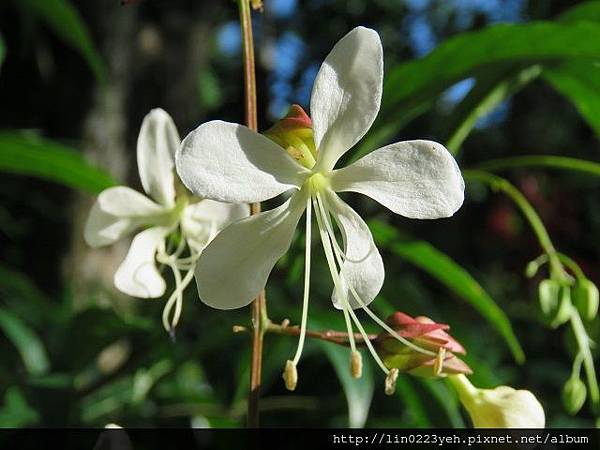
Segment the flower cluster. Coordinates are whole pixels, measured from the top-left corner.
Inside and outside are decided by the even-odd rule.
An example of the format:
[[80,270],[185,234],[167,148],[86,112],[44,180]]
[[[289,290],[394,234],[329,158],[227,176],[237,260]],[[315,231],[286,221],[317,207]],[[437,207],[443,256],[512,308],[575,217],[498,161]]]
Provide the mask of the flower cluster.
[[131,233],[136,232],[127,255],[114,275],[114,284],[122,293],[141,298],[159,298],[165,293],[166,283],[157,266],[157,262],[169,267],[173,271],[176,287],[166,304],[163,313],[163,323],[166,329],[172,332],[177,324],[182,310],[182,293],[192,280],[196,263],[203,248],[225,225],[248,215],[247,205],[226,204],[196,197],[187,191],[174,175],[174,155],[180,144],[179,134],[170,116],[163,109],[154,109],[144,118],[137,142],[137,162],[141,183],[147,196],[125,186],[112,187],[101,192],[91,210],[84,231],[84,237],[89,246],[98,247],[109,245]]
[[[464,376],[472,371],[457,355],[464,355],[465,349],[447,333],[449,327],[424,317],[413,318],[398,311],[384,322],[369,307],[384,283],[384,264],[368,227],[359,214],[338,195],[346,191],[366,195],[398,215],[416,219],[434,219],[452,216],[463,205],[464,182],[456,161],[441,143],[423,140],[397,142],[375,150],[350,165],[337,164],[368,131],[379,112],[383,86],[383,53],[380,38],[375,31],[357,26],[335,45],[318,72],[312,91],[309,116],[299,105],[292,105],[287,116],[261,135],[242,125],[220,121],[202,124],[181,141],[171,118],[162,109],[153,110],[143,121],[137,148],[139,175],[147,196],[122,185],[102,191],[89,216],[85,232],[86,242],[95,247],[108,245],[136,230],[129,252],[114,276],[116,288],[130,295],[147,298],[162,296],[167,288],[157,264],[171,267],[176,287],[166,304],[163,315],[164,326],[172,331],[181,316],[182,292],[195,276],[199,297],[205,304],[218,309],[232,309],[246,306],[263,290],[276,262],[287,252],[301,218],[305,216],[305,264],[301,322],[297,352],[285,365],[284,376],[287,389],[295,390],[298,378],[297,367],[303,350],[310,299],[313,214],[333,284],[332,303],[344,315],[350,351],[350,369],[353,376],[360,377],[362,364],[355,340],[355,327],[386,378],[386,393],[392,394],[400,371],[421,376],[449,377],[476,426],[543,426],[543,410],[532,394],[503,386],[492,390],[477,390]],[[248,217],[247,204],[271,199],[283,193],[288,198],[277,208]],[[384,330],[375,340],[368,336],[355,311],[362,310]]]

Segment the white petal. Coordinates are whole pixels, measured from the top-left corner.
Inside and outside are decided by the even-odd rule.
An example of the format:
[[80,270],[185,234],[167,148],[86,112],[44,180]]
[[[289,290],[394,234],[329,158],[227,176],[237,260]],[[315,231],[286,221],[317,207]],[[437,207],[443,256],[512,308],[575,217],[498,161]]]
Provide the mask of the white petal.
[[184,211],[181,224],[184,235],[190,245],[192,245],[196,251],[201,251],[208,242],[222,229],[234,221],[241,219],[249,215],[249,208],[247,204],[232,204],[219,202],[206,199],[188,206]]
[[138,192],[123,186],[118,186],[103,190],[93,206],[87,220],[84,231],[84,238],[87,244],[93,247],[98,247],[108,245],[123,237],[142,225],[155,223],[159,218],[165,214],[165,209]]
[[84,231],[84,238],[87,244],[93,247],[99,247],[111,244],[134,230],[139,225],[136,221],[130,218],[120,218],[111,214],[104,212],[97,201],[93,206],[88,216]]
[[184,184],[195,194],[201,197],[225,202],[238,203],[260,202],[273,197],[292,188],[299,187],[308,174],[308,170],[293,160],[284,149],[265,137],[241,125],[220,121],[213,121],[201,125],[187,136],[176,156],[177,171]]
[[[368,305],[380,291],[384,281],[385,274],[383,262],[379,252],[374,243],[372,235],[367,225],[357,213],[334,193],[330,191],[327,195],[327,206],[335,219],[341,232],[344,243],[344,250],[348,259],[342,264],[341,277],[347,289],[346,293],[350,306],[354,309],[361,307],[361,302],[357,301],[349,286],[352,286],[360,298],[364,305]],[[342,304],[338,294],[335,290],[332,296],[335,308],[340,308]]]
[[376,31],[363,27],[357,27],[341,39],[326,58],[319,71],[313,87],[310,109],[313,122],[314,139],[319,152],[318,169],[327,171],[332,169],[339,158],[362,138],[371,126],[380,108],[383,80],[383,52],[380,38]]
[[334,171],[331,176],[331,186],[336,191],[354,191],[369,196],[396,213],[409,218],[432,219],[452,216],[460,207],[464,200],[464,182],[459,168],[454,158],[441,144],[432,141],[417,140],[395,143],[374,151],[348,167]]
[[175,153],[180,144],[180,137],[171,117],[163,109],[153,109],[143,120],[137,143],[137,163],[144,191],[162,205],[168,207],[173,207],[175,197],[174,174],[174,159]]
[[304,189],[292,196],[289,200],[279,207],[263,213],[243,219],[228,226],[205,248],[198,262],[195,274],[200,298],[209,306],[219,309],[232,309],[242,307],[248,304],[264,289],[269,275],[277,260],[288,250],[298,222],[304,210],[307,197]]
[[169,230],[163,227],[154,227],[145,230],[136,235],[133,240],[128,253],[125,259],[120,266],[114,276],[114,282],[116,287],[122,292],[131,296],[143,298],[154,298],[162,296],[165,292],[166,284],[156,266],[155,256],[158,248],[164,244],[164,240]]
[[165,208],[151,200],[142,194],[134,190],[124,186],[116,186],[105,190],[100,193],[97,200],[98,204],[103,211],[118,217],[152,217],[165,212]]

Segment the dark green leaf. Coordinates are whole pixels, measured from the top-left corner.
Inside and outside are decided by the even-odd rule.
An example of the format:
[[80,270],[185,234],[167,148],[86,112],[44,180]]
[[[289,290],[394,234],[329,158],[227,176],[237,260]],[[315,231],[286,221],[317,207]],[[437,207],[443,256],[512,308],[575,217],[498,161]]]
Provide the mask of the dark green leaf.
[[80,15],[70,1],[66,0],[23,0],[23,4],[19,5],[27,8],[32,12],[66,43],[79,52],[85,59],[99,81],[104,82],[106,78],[106,70],[103,62],[95,47],[88,30]]
[[0,132],[0,170],[25,175],[35,176],[57,182],[73,188],[80,189],[92,193],[96,193],[115,184],[112,178],[105,172],[90,165],[79,154],[67,147],[52,141],[23,133],[11,132]]
[[0,35],[0,70],[2,67],[2,65],[6,55],[6,50],[5,43],[2,37],[2,35]]
[[411,427],[418,427],[431,428],[433,425],[428,413],[428,409],[429,405],[425,405],[423,400],[416,390],[411,378],[411,377],[401,373],[396,382],[396,394],[401,400],[404,405],[408,408],[408,412],[412,420]]
[[29,406],[22,392],[15,386],[11,386],[6,390],[3,407],[0,410],[0,427],[7,428],[14,428],[30,426],[37,424],[39,420],[39,416],[38,412]]
[[600,136],[600,57],[598,62],[594,62],[576,61],[566,62],[555,67],[547,67],[543,73],[543,78],[547,81],[558,91],[573,103],[579,112],[588,123],[595,131],[598,136]]
[[574,6],[566,11],[560,15],[558,19],[563,22],[572,22],[584,20],[585,21],[600,21],[600,1],[593,1],[583,2],[579,4]]
[[13,344],[19,352],[26,368],[32,375],[40,375],[47,372],[49,368],[49,361],[43,343],[35,333],[16,316],[4,309],[0,309],[0,327],[5,335]]
[[355,379],[351,376],[350,369],[350,350],[330,343],[318,342],[332,364],[345,393],[348,404],[349,427],[356,428],[363,427],[367,419],[374,391],[374,381],[369,358],[363,357],[363,366],[362,377],[359,379]]
[[380,221],[371,221],[369,225],[372,231],[376,242],[414,265],[424,270],[443,284],[457,295],[472,305],[485,319],[489,321],[504,338],[511,350],[516,360],[520,362],[524,361],[524,353],[513,331],[508,317],[476,280],[464,269],[447,256],[427,242],[402,238],[396,229]]

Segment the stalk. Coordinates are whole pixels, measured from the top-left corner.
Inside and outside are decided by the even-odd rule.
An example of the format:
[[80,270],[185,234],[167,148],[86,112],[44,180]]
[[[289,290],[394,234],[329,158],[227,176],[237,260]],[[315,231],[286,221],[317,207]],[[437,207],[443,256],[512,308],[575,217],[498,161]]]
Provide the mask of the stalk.
[[[261,381],[263,345],[266,319],[266,298],[263,290],[252,303],[252,346],[250,380],[250,389],[248,397],[247,427],[259,428],[259,408]],[[258,130],[257,117],[256,82],[251,12],[249,0],[238,0],[238,5],[243,46],[244,85],[245,89],[245,116],[247,127],[254,131]],[[251,215],[260,214],[261,207],[260,203],[254,203],[250,205]]]

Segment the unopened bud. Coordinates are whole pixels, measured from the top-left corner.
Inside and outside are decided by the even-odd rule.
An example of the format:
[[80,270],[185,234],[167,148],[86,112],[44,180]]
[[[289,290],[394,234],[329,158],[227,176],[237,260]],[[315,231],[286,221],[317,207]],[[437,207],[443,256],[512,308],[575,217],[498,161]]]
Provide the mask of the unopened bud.
[[598,312],[599,302],[599,293],[598,289],[594,283],[587,279],[579,280],[573,290],[573,296],[575,305],[582,317],[587,320],[593,320],[596,316]]
[[440,347],[437,354],[433,367],[433,372],[434,376],[438,376],[442,373],[443,367],[444,362],[446,354],[446,350],[444,347]]
[[291,360],[287,360],[283,374],[283,378],[285,383],[286,388],[290,391],[294,391],[297,385],[298,376],[296,366]]
[[525,276],[528,278],[532,278],[535,276],[539,269],[539,265],[536,259],[528,263],[525,270]]
[[362,357],[361,353],[357,351],[353,351],[351,355],[351,361],[350,365],[351,373],[352,377],[357,379],[361,377],[362,375]]
[[562,285],[557,281],[552,279],[546,279],[541,282],[538,289],[539,297],[539,305],[544,318],[552,328],[556,328],[568,321],[571,315],[571,310],[572,306],[571,299],[570,287]]
[[385,394],[389,396],[390,396],[394,394],[396,389],[396,385],[399,373],[398,369],[394,368],[390,370],[390,371],[386,377],[385,382]]
[[565,408],[569,414],[574,415],[583,407],[587,396],[587,389],[583,381],[578,378],[570,378],[565,384],[562,391],[562,399]]

